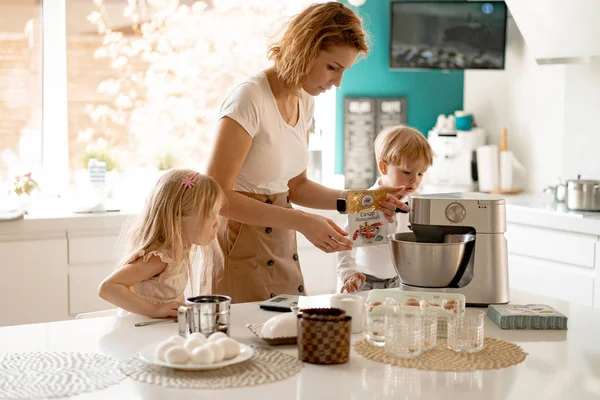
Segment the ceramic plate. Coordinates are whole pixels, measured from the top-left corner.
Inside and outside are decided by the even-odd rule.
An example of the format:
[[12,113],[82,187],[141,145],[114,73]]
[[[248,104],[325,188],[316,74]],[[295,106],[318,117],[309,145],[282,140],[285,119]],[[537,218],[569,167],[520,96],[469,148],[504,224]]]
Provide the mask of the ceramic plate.
[[250,359],[254,353],[254,350],[250,347],[241,343],[240,344],[240,354],[232,359],[216,363],[205,365],[199,365],[191,363],[185,364],[174,364],[159,360],[156,356],[156,349],[162,342],[144,347],[139,353],[142,360],[151,364],[175,369],[196,371],[203,370],[212,370],[221,368],[246,361]]

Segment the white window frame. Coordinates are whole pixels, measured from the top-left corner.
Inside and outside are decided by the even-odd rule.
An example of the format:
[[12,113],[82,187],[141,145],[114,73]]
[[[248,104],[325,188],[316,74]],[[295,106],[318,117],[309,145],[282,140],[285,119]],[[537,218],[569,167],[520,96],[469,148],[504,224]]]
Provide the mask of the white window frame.
[[69,181],[69,153],[67,89],[66,24],[66,0],[42,0],[42,165],[46,178],[46,188],[54,194],[61,194],[66,191]]

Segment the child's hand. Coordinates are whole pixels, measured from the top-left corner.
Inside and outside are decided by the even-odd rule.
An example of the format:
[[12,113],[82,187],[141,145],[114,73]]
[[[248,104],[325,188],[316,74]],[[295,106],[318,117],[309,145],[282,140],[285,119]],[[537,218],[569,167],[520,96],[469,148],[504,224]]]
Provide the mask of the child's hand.
[[384,214],[389,223],[394,223],[394,217],[397,211],[408,212],[409,208],[407,204],[400,201],[399,199],[403,198],[407,193],[405,186],[394,187],[386,186],[380,186],[375,189],[385,189],[387,192],[387,196],[386,201],[381,201],[379,204],[379,208]]
[[366,280],[366,276],[359,272],[354,274],[347,278],[342,287],[341,290],[342,293],[349,293],[357,291]]
[[155,311],[151,317],[154,318],[177,318],[178,314],[178,308],[185,304],[182,302],[174,301],[169,303],[161,304],[157,304]]

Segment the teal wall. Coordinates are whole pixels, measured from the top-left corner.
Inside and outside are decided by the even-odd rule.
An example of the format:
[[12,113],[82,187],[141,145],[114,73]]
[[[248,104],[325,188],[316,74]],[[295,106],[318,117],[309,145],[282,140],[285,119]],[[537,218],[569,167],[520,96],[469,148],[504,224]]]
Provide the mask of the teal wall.
[[361,60],[344,73],[342,84],[336,91],[336,146],[335,173],[339,174],[343,173],[343,151],[344,147],[343,116],[344,97],[405,97],[407,102],[407,124],[416,128],[426,134],[435,124],[438,114],[448,114],[463,108],[463,89],[464,75],[462,71],[445,72],[435,70],[427,71],[389,70],[390,22],[391,0],[367,0],[365,4],[355,9],[364,21],[367,30],[371,36],[371,49],[367,58]]

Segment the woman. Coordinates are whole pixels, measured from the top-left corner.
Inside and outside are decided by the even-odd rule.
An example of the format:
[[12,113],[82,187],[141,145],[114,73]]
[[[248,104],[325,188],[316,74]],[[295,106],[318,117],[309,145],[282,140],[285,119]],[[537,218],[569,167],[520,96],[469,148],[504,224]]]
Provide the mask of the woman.
[[[325,252],[351,249],[352,242],[344,231],[328,218],[294,209],[290,203],[317,209],[336,209],[336,202],[346,192],[327,188],[307,179],[306,169],[308,162],[308,134],[314,110],[314,97],[340,84],[344,71],[351,67],[359,55],[367,53],[366,35],[359,17],[340,2],[311,5],[292,19],[279,42],[270,47],[268,54],[274,65],[243,82],[230,93],[223,103],[214,147],[207,172],[225,191],[228,202],[220,213],[230,221],[218,238],[224,257],[223,265],[206,265],[201,274],[201,288],[203,292],[230,295],[234,303],[264,300],[279,294],[306,294],[296,244],[296,231],[300,232],[313,244]],[[396,207],[407,208],[391,194],[382,206],[391,219]],[[404,188],[384,188],[401,198]]]

